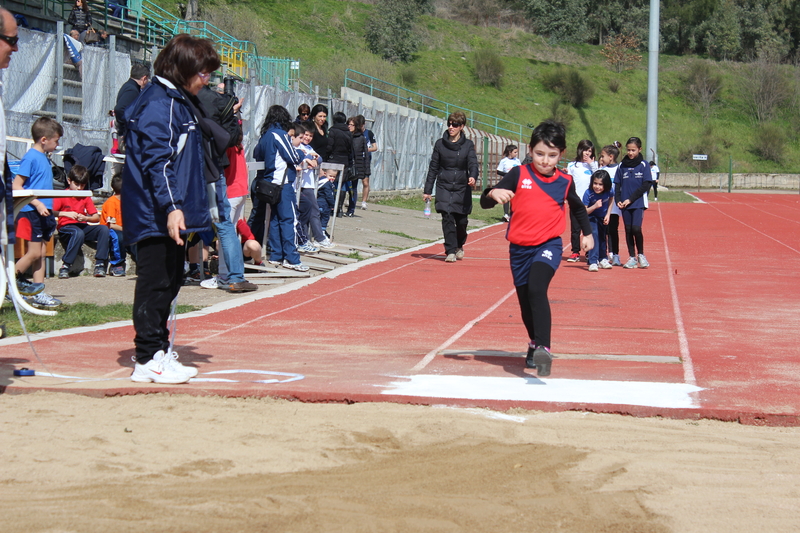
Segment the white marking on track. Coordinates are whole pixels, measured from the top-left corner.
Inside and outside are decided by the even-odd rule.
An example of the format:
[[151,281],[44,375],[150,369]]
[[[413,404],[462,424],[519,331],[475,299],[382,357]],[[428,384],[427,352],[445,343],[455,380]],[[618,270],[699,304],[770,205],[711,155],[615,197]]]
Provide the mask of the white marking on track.
[[413,371],[419,371],[426,367],[435,357],[439,352],[447,348],[460,338],[478,322],[490,314],[502,304],[511,296],[516,293],[516,289],[513,289],[478,317],[469,322],[441,345],[428,353],[424,358],[411,369]]
[[665,408],[699,408],[692,395],[704,389],[687,383],[674,383],[562,379],[542,379],[534,377],[490,377],[422,374],[407,376],[395,376],[400,380],[392,382],[381,394],[410,397],[529,402],[632,405]]
[[660,220],[661,230],[668,274],[668,279],[679,342],[679,347],[683,366],[685,383],[692,385],[696,385],[696,379],[683,320],[674,277],[674,273],[671,262],[666,235],[661,204],[658,204],[658,211]]
[[800,250],[796,249],[785,243],[759,230],[737,218],[730,215],[724,212],[718,208],[711,204],[706,204],[719,212],[721,214],[733,220],[758,233],[770,239],[794,252],[800,254]]

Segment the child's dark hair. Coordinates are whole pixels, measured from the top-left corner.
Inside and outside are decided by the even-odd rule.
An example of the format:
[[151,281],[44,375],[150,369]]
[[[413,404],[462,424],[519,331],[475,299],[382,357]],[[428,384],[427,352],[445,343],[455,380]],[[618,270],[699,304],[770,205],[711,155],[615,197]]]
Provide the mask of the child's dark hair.
[[591,181],[593,184],[595,180],[601,180],[603,187],[603,192],[605,193],[611,190],[612,186],[611,178],[609,173],[605,170],[596,170],[591,177]]
[[78,164],[74,164],[71,168],[66,178],[71,182],[76,184],[85,186],[89,184],[90,174],[86,167]]
[[110,185],[114,193],[118,195],[121,193],[122,183],[122,176],[119,172],[111,177]]
[[626,143],[626,146],[630,144],[634,144],[635,145],[640,149],[642,148],[642,143],[640,138],[636,137],[630,137]]
[[293,127],[295,132],[295,137],[298,137],[305,134],[306,132],[310,132],[311,131],[309,127],[304,123],[300,122],[301,123],[294,123]]
[[587,150],[591,150],[591,157],[594,159],[596,156],[595,152],[595,148],[591,140],[586,139],[580,141],[577,146],[577,154],[575,160],[577,162],[583,162],[583,153]]
[[601,151],[601,153],[604,152],[611,156],[616,163],[619,156],[621,144],[619,141],[615,141],[610,145],[604,146]]
[[333,114],[333,123],[336,124],[345,124],[347,121],[347,117],[343,112],[339,111],[338,111]]
[[53,119],[48,117],[39,117],[33,124],[31,128],[32,139],[37,143],[42,137],[50,139],[56,136],[63,137],[63,129],[60,123]]
[[515,145],[511,144],[505,147],[503,154],[504,157],[509,157],[510,155],[513,151],[518,149],[519,148]]
[[649,164],[651,167],[656,166],[656,162],[653,160],[652,159],[649,163]]
[[529,146],[532,150],[540,141],[546,145],[557,149],[563,152],[566,148],[566,131],[565,127],[562,123],[551,120],[546,120],[535,127],[532,132]]

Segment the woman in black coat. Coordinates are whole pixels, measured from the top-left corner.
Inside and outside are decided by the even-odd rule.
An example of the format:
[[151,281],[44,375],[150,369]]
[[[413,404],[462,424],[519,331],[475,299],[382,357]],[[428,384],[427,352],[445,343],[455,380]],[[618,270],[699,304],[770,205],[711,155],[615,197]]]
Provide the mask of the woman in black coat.
[[453,262],[464,257],[463,247],[467,236],[468,215],[472,212],[472,189],[478,176],[478,162],[473,142],[465,137],[463,130],[467,117],[461,112],[454,112],[448,118],[448,129],[435,144],[424,189],[423,200],[430,200],[436,182],[436,195],[435,210],[442,215],[442,226],[446,256],[445,262]]

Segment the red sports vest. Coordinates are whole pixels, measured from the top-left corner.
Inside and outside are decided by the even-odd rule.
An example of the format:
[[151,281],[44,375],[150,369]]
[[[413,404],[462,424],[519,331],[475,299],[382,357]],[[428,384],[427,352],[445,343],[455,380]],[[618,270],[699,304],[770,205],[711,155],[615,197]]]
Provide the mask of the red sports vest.
[[571,176],[559,169],[550,177],[544,177],[537,173],[532,165],[520,166],[520,174],[514,197],[511,201],[512,216],[507,233],[507,239],[514,244],[525,246],[536,246],[561,235],[566,228],[565,204],[572,180]]

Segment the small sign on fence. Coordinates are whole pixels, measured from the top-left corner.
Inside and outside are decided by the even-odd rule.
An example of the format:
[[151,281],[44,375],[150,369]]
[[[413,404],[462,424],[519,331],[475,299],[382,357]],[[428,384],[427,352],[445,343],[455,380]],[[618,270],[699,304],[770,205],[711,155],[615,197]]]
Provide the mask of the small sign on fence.
[[693,154],[693,160],[698,161],[707,161],[708,159],[708,155],[704,154]]

